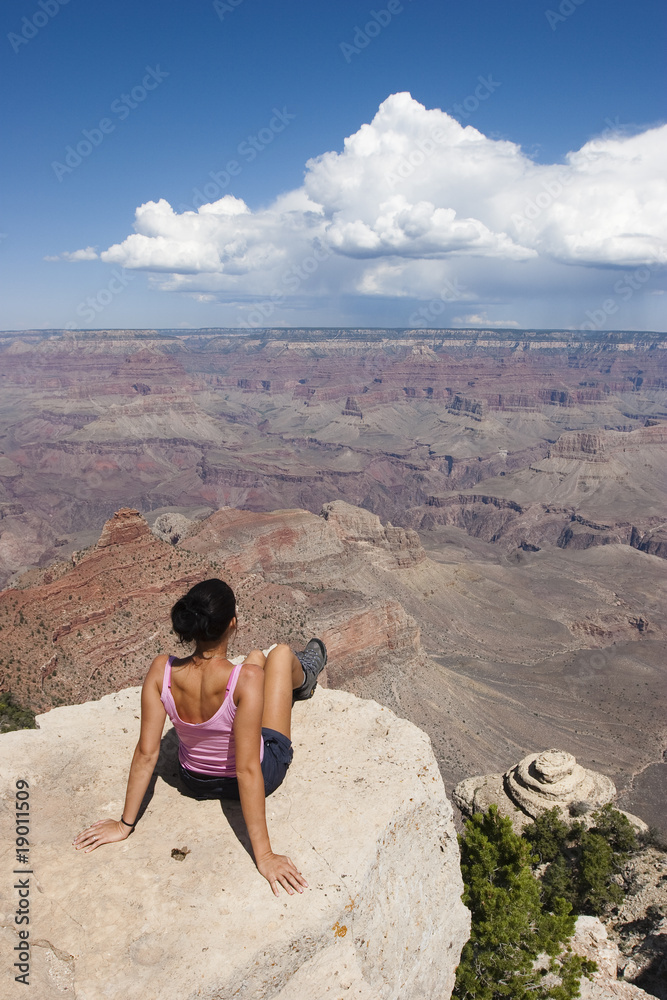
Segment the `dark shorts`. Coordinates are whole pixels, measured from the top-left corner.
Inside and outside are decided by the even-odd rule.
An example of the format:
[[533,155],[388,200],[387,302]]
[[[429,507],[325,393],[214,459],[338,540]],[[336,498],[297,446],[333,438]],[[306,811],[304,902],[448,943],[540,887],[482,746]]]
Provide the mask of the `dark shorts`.
[[[264,743],[264,754],[261,766],[264,780],[265,796],[269,795],[282,784],[293,757],[292,743],[285,735],[272,729],[263,727],[262,732]],[[196,799],[240,799],[237,777],[205,776],[191,771],[183,767],[179,762],[179,772],[184,784]]]

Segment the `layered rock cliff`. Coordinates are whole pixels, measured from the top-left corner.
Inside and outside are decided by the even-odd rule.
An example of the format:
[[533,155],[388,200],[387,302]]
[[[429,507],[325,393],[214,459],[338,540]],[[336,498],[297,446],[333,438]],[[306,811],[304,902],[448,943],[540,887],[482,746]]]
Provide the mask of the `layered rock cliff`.
[[160,518],[152,531],[137,510],[122,507],[104,526],[97,544],[46,570],[25,574],[20,588],[0,592],[0,625],[9,643],[0,657],[0,689],[9,690],[34,709],[85,700],[141,680],[154,653],[173,648],[169,611],[175,600],[200,579],[222,575],[237,591],[240,625],[239,640],[248,648],[274,640],[302,646],[313,633],[323,634],[330,651],[329,683],[348,687],[359,677],[359,693],[366,693],[362,678],[397,659],[408,665],[420,652],[419,627],[383,580],[402,575],[426,558],[415,532],[383,525],[374,514],[335,502],[323,517],[299,509],[259,514],[226,508],[199,522]]
[[667,552],[667,543],[664,526],[665,512],[667,427],[663,424],[628,431],[566,432],[550,445],[545,455],[535,455],[521,468],[496,469],[474,489],[440,492],[429,495],[423,505],[410,509],[409,520],[416,528],[427,529],[439,524],[452,524],[479,538],[500,543],[503,547],[556,545],[562,548],[582,549],[616,543],[627,544],[663,558]]
[[[84,536],[122,504],[144,510],[178,506],[187,514],[198,508],[240,507],[257,511],[300,506],[316,514],[332,497],[359,504],[405,528],[441,524],[444,513],[429,506],[429,498],[467,490],[486,496],[501,496],[494,479],[522,472],[552,455],[545,498],[560,484],[559,467],[579,454],[569,437],[577,434],[592,467],[596,434],[637,431],[652,423],[663,426],[667,412],[667,354],[664,336],[635,334],[565,335],[553,332],[395,331],[267,330],[260,333],[233,331],[118,331],[0,334],[2,407],[0,411],[0,518],[0,583],[34,564],[56,558],[59,547],[80,548],[90,540]],[[644,535],[656,526],[645,519],[641,500],[646,480],[652,477],[649,458],[630,469],[631,489],[621,475],[619,493],[632,495],[632,518],[617,518]],[[533,544],[553,544],[561,533],[537,506],[523,522]],[[607,526],[609,520],[590,504],[584,512],[578,502],[592,499],[592,489],[579,491],[576,476],[568,476],[564,507]],[[490,509],[474,508],[462,520],[475,536],[490,538],[498,533],[484,520]],[[662,536],[645,551],[663,553]],[[579,532],[572,545],[587,541]]]
[[[247,1000],[308,1000],[346,996],[367,1000],[448,1000],[462,946],[469,934],[469,915],[462,903],[458,848],[450,808],[427,735],[379,705],[342,692],[317,690],[312,701],[297,704],[293,714],[294,761],[283,784],[267,801],[267,820],[274,850],[289,854],[311,887],[301,895],[275,897],[252,863],[239,804],[192,800],[177,777],[175,737],[169,727],[164,737],[155,782],[136,830],[126,841],[85,854],[73,850],[73,835],[97,818],[120,816],[130,758],[138,734],[139,690],[134,687],[83,705],[57,709],[38,718],[39,729],[0,736],[3,813],[13,813],[16,779],[29,782],[31,810],[30,865],[16,864],[13,843],[3,847],[4,869],[27,868],[31,888],[30,985],[40,1000],[151,1000],[238,997]],[[3,894],[1,932],[7,955],[18,944],[12,889]],[[21,995],[22,985],[10,983],[8,996]]]
[[664,818],[655,779],[664,747],[664,656],[661,645],[666,625],[662,562],[651,555],[620,545],[599,546],[588,551],[519,549],[503,560],[481,541],[474,550],[468,537],[446,528],[426,554],[415,531],[385,523],[365,509],[328,501],[319,515],[296,509],[261,513],[225,508],[197,521],[172,512],[157,517],[150,532],[143,516],[126,508],[104,526],[101,542],[45,569],[24,574],[16,587],[0,593],[0,691],[10,691],[18,704],[36,710],[86,701],[140,682],[156,652],[177,652],[168,613],[175,600],[199,580],[217,575],[228,580],[237,592],[241,649],[282,640],[299,649],[313,635],[322,635],[330,650],[329,664],[321,682],[384,703],[429,731],[448,788],[468,775],[499,771],[537,746],[565,745],[585,767],[605,770],[623,794],[632,789],[625,806],[658,826]]

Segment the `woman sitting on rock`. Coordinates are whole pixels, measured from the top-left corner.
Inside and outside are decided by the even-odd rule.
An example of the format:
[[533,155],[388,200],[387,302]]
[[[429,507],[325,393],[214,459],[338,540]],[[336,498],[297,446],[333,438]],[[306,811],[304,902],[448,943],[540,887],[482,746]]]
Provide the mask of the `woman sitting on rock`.
[[171,610],[173,629],[183,642],[196,642],[196,650],[183,658],[161,655],[154,658],[142,688],[140,737],[131,763],[124,809],[120,820],[99,820],[76,837],[73,845],[87,853],[104,844],[125,840],[133,829],[158,758],[165,718],[168,714],[179,738],[179,771],[184,784],[196,798],[239,798],[258,869],[278,896],[280,884],[290,895],[308,885],[289,858],[272,853],[265,817],[265,799],[282,783],[293,756],[290,732],[292,702],[310,698],[327,659],[326,648],[320,639],[310,639],[304,651],[295,654],[286,644],[275,645],[266,657],[261,650],[254,650],[236,667],[227,658],[228,641],[236,626],[236,603],[232,588],[217,578],[198,583]]

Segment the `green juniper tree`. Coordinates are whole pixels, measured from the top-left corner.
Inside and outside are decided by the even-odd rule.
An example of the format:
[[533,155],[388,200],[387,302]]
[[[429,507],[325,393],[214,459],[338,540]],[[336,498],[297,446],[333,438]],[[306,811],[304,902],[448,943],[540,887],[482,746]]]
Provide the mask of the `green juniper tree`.
[[[590,972],[596,966],[567,951],[566,942],[573,932],[575,920],[569,904],[562,898],[555,899],[551,913],[542,905],[539,882],[530,868],[534,860],[528,842],[513,831],[511,820],[500,815],[493,804],[485,814],[475,814],[466,824],[465,833],[460,839],[462,872],[465,885],[463,899],[472,914],[471,937],[464,947],[457,973],[454,1000],[569,1000],[579,995],[579,981],[582,974]],[[543,985],[546,969],[559,977],[560,985]],[[547,968],[535,969],[535,961],[540,954],[548,955]]]
[[622,902],[624,894],[620,886],[612,880],[615,867],[614,851],[606,839],[597,832],[589,831],[582,834],[579,844],[578,871],[578,888],[577,910],[599,915],[608,907]]
[[610,802],[593,813],[594,831],[601,835],[609,844],[615,854],[626,856],[630,852],[636,850],[638,845],[636,835],[632,826],[626,815],[613,808]]
[[608,804],[592,813],[590,830],[582,822],[575,822],[570,826],[562,820],[558,808],[543,812],[530,826],[524,829],[522,836],[530,844],[538,863],[548,863],[542,878],[542,901],[548,907],[554,907],[556,899],[564,899],[571,904],[575,913],[600,915],[623,900],[624,892],[615,880],[630,852],[637,849],[637,840],[633,829],[626,816]]
[[525,828],[521,835],[529,842],[534,852],[542,863],[553,861],[562,853],[570,833],[570,826],[560,819],[560,810],[556,807],[538,815],[534,822]]
[[547,908],[551,907],[557,898],[565,899],[574,910],[578,900],[577,888],[573,878],[572,866],[563,854],[559,854],[548,866],[542,877],[542,897],[543,903]]
[[37,728],[35,720],[35,713],[16,704],[10,692],[4,692],[0,694],[0,733],[8,732],[26,728]]

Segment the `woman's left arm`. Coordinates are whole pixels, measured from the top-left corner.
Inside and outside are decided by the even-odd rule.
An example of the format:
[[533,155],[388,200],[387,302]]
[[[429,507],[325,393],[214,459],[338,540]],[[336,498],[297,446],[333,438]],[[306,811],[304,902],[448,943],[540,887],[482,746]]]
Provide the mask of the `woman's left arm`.
[[73,843],[77,850],[83,849],[87,853],[106,843],[118,842],[127,838],[132,830],[159,756],[160,742],[166,716],[166,712],[160,699],[161,685],[166,658],[163,654],[155,658],[144,681],[141,697],[141,723],[140,736],[132,759],[122,817],[126,822],[119,820],[98,820],[76,837]]

